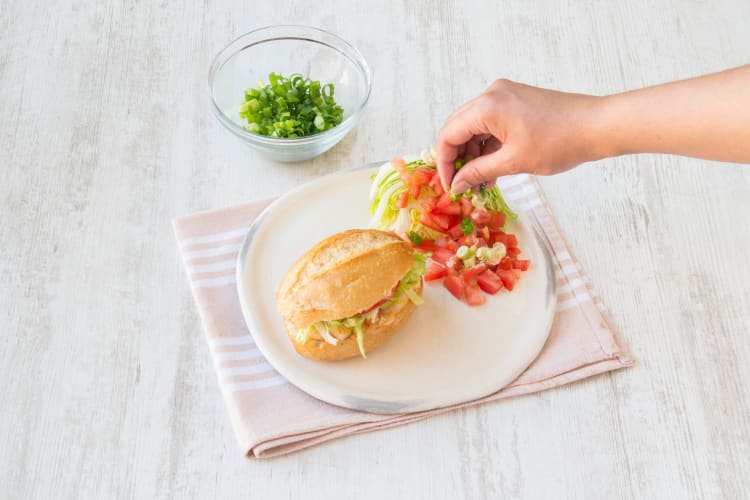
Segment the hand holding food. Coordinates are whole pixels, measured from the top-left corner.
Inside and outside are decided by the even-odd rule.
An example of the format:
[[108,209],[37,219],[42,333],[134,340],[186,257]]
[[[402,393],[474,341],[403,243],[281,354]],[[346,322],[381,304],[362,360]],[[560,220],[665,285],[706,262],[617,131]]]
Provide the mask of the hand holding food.
[[[531,261],[518,258],[521,253],[516,236],[505,231],[506,221],[517,217],[506,204],[497,186],[481,187],[475,191],[471,190],[459,195],[452,195],[444,191],[435,164],[434,151],[425,151],[421,157],[406,161],[402,158],[397,158],[383,165],[374,177],[370,195],[371,227],[394,231],[412,244],[418,251],[430,253],[425,281],[442,280],[445,288],[458,299],[466,301],[469,305],[476,306],[485,303],[483,292],[494,295],[502,289],[512,291],[522,272],[529,268]],[[454,167],[461,170],[463,160],[459,160]]]
[[276,298],[278,308],[284,320],[289,338],[297,352],[312,359],[328,361],[343,359],[370,352],[392,337],[421,302],[422,278],[425,271],[425,255],[413,251],[410,245],[392,233],[376,230],[349,230],[328,237],[311,248],[291,266],[278,288]]
[[[504,80],[497,80],[479,96],[465,104],[449,117],[440,131],[438,145],[438,165],[443,187],[459,193],[504,175],[525,172],[544,175],[559,173],[582,163],[607,157],[636,153],[669,153],[723,161],[750,162],[750,93],[750,65],[717,73],[602,97],[553,91]],[[454,162],[466,155],[473,157],[459,172],[454,167]]]

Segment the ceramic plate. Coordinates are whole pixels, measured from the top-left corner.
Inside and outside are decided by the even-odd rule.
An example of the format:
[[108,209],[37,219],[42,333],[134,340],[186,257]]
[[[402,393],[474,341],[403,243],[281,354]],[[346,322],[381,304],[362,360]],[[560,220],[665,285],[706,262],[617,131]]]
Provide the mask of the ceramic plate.
[[470,307],[452,297],[440,283],[425,283],[424,302],[390,341],[368,354],[368,359],[357,358],[331,363],[313,361],[298,355],[291,345],[275,303],[275,291],[285,273],[295,260],[316,242],[345,229],[367,227],[369,220],[367,209],[371,175],[377,170],[369,168],[330,175],[305,185],[276,200],[253,224],[240,252],[237,270],[238,291],[245,319],[258,347],[272,366],[290,382],[316,398],[335,405],[376,413],[396,413],[422,411],[474,400],[495,392],[514,380],[538,355],[548,336],[555,309],[555,280],[551,257],[539,234],[524,216],[510,223],[509,231],[516,234],[525,257],[533,262],[512,293],[501,291],[479,307]]

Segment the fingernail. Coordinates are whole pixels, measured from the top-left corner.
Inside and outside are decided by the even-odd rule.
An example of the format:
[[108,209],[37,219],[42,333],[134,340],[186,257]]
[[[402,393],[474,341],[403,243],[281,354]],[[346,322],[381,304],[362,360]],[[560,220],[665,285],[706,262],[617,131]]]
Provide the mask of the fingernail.
[[458,194],[465,192],[470,187],[468,183],[462,180],[453,183],[452,190],[453,193]]

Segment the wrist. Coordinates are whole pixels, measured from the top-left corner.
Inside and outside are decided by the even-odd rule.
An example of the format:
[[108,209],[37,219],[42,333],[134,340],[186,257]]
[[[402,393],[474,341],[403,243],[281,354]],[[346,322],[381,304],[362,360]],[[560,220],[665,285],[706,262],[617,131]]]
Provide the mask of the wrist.
[[618,135],[617,123],[612,120],[613,96],[586,96],[586,101],[582,107],[581,115],[579,119],[581,126],[581,135],[583,143],[583,154],[586,161],[593,161],[624,154],[619,148],[617,139]]

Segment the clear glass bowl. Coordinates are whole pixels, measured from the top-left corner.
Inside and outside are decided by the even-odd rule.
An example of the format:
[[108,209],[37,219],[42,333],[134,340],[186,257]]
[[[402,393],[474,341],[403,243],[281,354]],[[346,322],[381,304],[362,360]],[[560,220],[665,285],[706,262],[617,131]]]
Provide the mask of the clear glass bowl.
[[[371,73],[366,61],[356,49],[338,36],[320,29],[303,26],[272,26],[255,30],[241,36],[230,43],[216,55],[209,72],[209,88],[213,112],[225,128],[253,148],[278,161],[300,161],[320,155],[338,143],[359,121],[368,101],[371,90]],[[256,85],[259,80],[267,82],[270,72],[282,73],[285,77],[298,72],[304,77],[335,85],[334,99],[344,110],[343,120],[338,126],[321,133],[299,138],[274,138],[253,133],[244,129],[239,114],[239,108],[244,99],[244,91]]]

